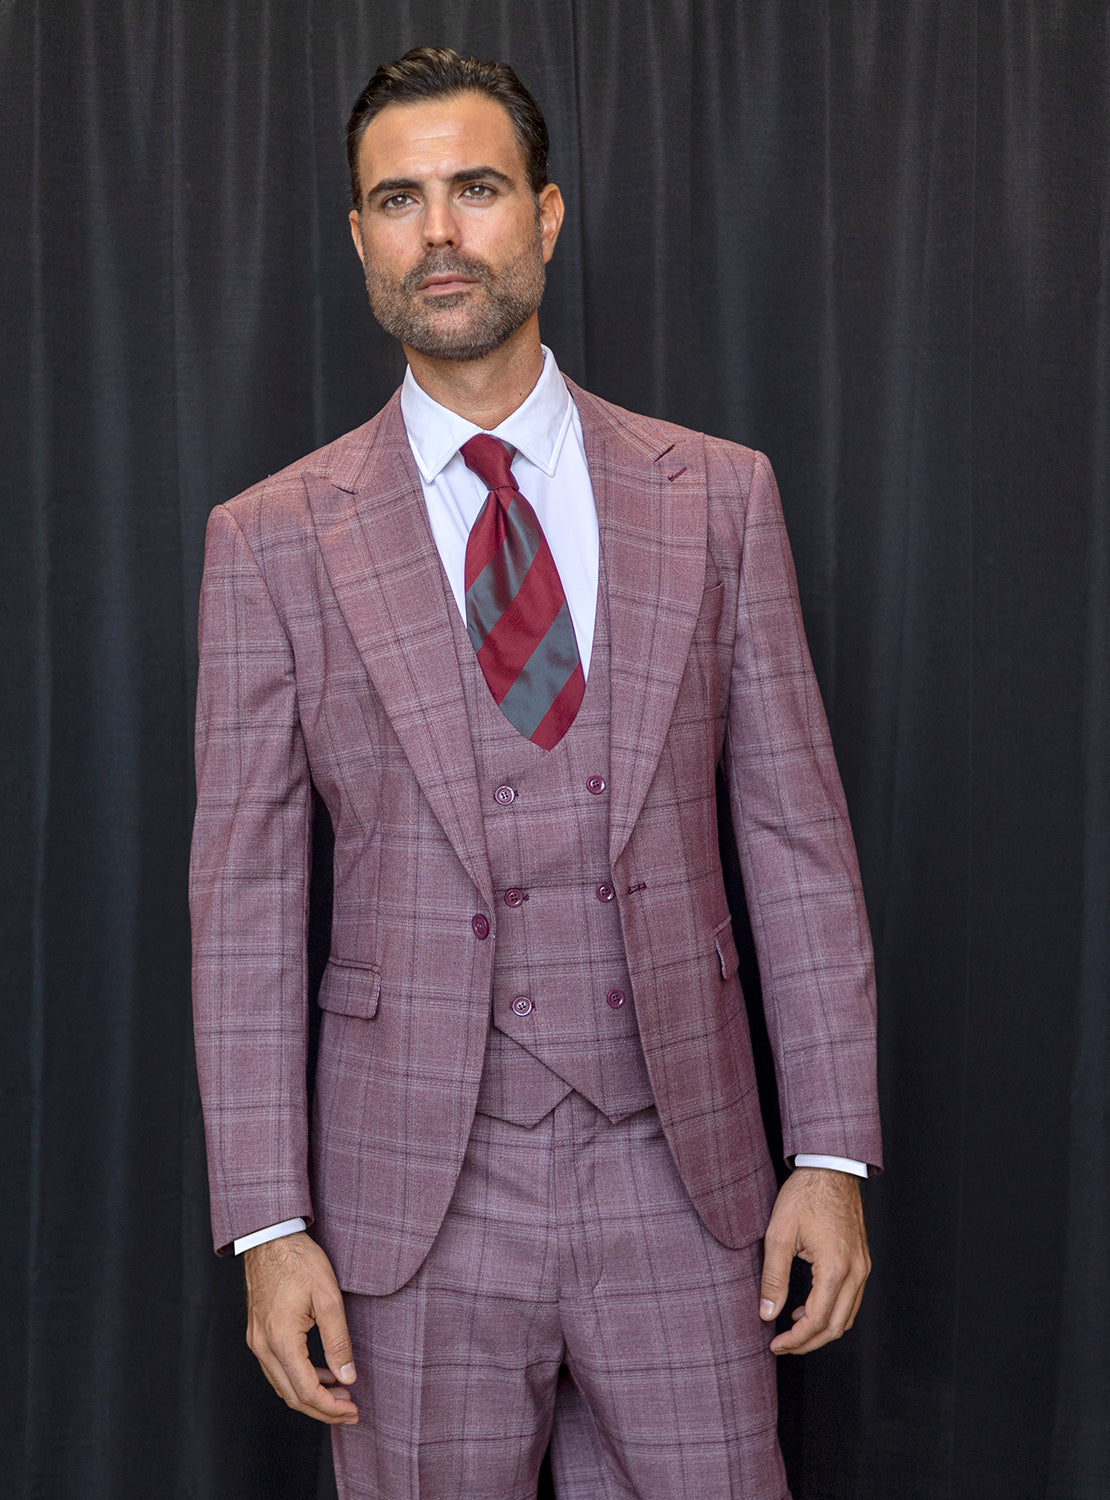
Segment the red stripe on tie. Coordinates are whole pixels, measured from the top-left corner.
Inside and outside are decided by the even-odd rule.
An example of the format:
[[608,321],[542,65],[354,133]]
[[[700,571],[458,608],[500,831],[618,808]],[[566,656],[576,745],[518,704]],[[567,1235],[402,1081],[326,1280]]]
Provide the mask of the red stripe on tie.
[[547,544],[544,539],[514,600],[506,607],[477,653],[478,660],[496,701],[500,703],[559,614],[565,599]]
[[[464,588],[469,591],[474,582],[502,548],[506,534],[506,515],[508,507],[518,492],[507,485],[491,491],[469,534],[465,556]],[[496,502],[489,504],[491,498]]]
[[544,749],[553,749],[571,726],[583,699],[585,687],[583,670],[580,661],[531,736],[532,742]]

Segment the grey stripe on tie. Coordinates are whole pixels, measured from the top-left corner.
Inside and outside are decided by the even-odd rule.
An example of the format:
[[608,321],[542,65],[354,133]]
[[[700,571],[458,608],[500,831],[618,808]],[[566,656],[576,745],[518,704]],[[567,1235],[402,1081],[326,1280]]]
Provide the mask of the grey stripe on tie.
[[566,602],[500,704],[501,711],[525,737],[530,739],[580,661],[573,624]]
[[514,503],[510,510],[505,542],[474,581],[466,595],[466,617],[468,633],[474,649],[478,651],[504,611],[516,596],[542,542],[542,533],[528,510]]

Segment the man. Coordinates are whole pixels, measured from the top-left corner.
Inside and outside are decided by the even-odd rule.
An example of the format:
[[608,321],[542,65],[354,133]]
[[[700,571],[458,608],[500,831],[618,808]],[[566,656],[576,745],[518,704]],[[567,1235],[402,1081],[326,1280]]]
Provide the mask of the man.
[[[245,1253],[251,1347],[287,1403],[333,1426],[338,1480],[344,1496],[531,1497],[548,1440],[560,1497],[786,1495],[776,1440],[773,1353],[810,1351],[851,1327],[869,1270],[856,1175],[878,1165],[870,947],[843,801],[805,645],[774,482],[764,460],[745,449],[619,410],[565,382],[539,339],[537,311],[564,210],[548,178],[543,117],[509,69],[423,48],[374,74],[349,124],[354,236],[374,314],[403,343],[410,367],[402,390],[372,421],[212,513],[202,602],[197,815],[192,878],[197,1029],[217,1247]],[[774,1203],[716,838],[715,773],[723,758],[751,913],[792,1173]],[[313,788],[335,825],[334,909],[310,1131],[305,1100],[306,911]],[[769,1340],[795,1254],[813,1262],[813,1287],[792,1328]],[[317,1323],[329,1368],[312,1369],[304,1336]]]

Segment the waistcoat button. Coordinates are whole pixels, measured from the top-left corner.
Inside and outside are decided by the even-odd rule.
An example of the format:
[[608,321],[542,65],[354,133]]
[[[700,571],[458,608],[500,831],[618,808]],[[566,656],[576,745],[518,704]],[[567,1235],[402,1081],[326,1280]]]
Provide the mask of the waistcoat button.
[[619,989],[614,989],[609,991],[606,997],[606,1001],[609,1006],[613,1008],[621,1008],[625,1003],[626,997],[624,992]]
[[497,803],[503,806],[508,806],[515,800],[516,796],[515,789],[507,784],[504,784],[497,787],[494,793],[494,797]]
[[599,901],[604,902],[609,902],[613,900],[615,896],[614,888],[609,883],[602,883],[597,886],[596,891],[596,896]]
[[518,996],[512,1001],[511,1008],[516,1015],[522,1017],[529,1015],[534,1009],[533,1003],[530,998],[523,996]]
[[483,940],[488,937],[490,929],[490,925],[487,917],[481,913],[477,913],[472,918],[471,926],[475,935],[479,940]]
[[586,785],[589,792],[596,795],[601,794],[606,788],[606,783],[603,777],[595,775],[588,778]]
[[504,901],[507,906],[514,908],[519,907],[527,899],[525,893],[518,889],[508,889],[504,895]]

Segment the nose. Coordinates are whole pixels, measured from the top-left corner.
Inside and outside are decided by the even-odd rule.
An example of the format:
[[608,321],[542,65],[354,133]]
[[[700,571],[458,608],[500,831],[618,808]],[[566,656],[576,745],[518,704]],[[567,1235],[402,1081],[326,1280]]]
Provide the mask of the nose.
[[429,199],[425,207],[423,227],[423,236],[426,247],[431,248],[446,246],[458,246],[458,228],[452,206],[446,197]]

